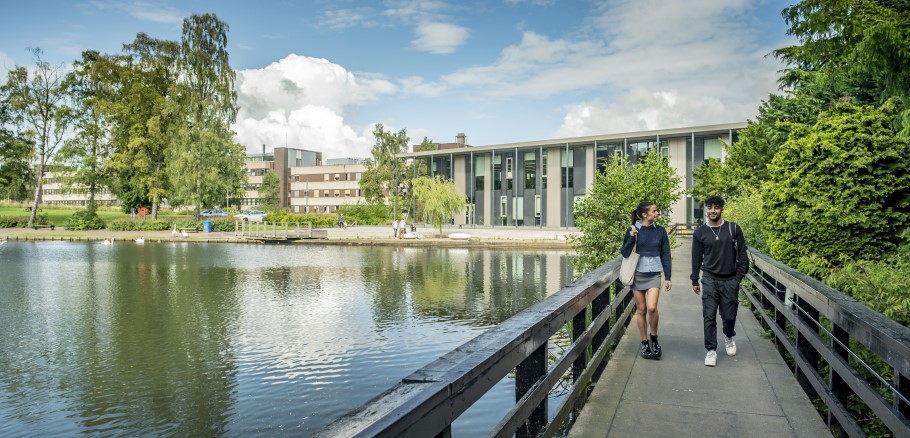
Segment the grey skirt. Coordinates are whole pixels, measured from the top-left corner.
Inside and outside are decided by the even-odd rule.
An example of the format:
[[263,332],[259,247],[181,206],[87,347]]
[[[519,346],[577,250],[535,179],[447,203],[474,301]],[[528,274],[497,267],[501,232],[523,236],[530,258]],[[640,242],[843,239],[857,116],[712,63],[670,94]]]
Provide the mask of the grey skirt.
[[654,288],[661,288],[661,272],[649,273],[644,273],[636,271],[634,281],[631,287],[632,290],[637,291],[642,291]]

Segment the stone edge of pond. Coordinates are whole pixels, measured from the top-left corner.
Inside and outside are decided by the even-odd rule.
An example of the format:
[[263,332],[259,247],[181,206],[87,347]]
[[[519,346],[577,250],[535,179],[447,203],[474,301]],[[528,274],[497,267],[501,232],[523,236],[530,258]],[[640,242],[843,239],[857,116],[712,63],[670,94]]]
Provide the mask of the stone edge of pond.
[[[184,242],[191,243],[228,243],[294,245],[370,246],[413,247],[456,248],[462,247],[499,249],[520,248],[528,248],[554,250],[574,250],[574,246],[567,241],[557,240],[486,239],[474,238],[466,240],[455,240],[442,238],[404,239],[359,238],[355,239],[307,239],[273,242],[265,242],[253,239],[233,238],[216,238],[190,237],[188,238],[145,238],[146,243]],[[11,241],[60,241],[83,242],[98,242],[110,239],[116,242],[130,243],[134,241],[134,237],[65,236],[40,234],[42,235],[11,235],[4,237]]]

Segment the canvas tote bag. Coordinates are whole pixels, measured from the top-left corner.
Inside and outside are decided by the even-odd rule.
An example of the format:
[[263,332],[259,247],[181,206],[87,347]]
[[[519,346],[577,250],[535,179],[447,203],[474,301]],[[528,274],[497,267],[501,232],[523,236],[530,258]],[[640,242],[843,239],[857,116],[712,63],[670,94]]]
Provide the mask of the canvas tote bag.
[[633,247],[632,251],[629,256],[623,258],[620,269],[619,278],[620,282],[625,286],[631,286],[634,281],[635,273],[639,260],[640,255],[636,252],[637,246],[637,239]]

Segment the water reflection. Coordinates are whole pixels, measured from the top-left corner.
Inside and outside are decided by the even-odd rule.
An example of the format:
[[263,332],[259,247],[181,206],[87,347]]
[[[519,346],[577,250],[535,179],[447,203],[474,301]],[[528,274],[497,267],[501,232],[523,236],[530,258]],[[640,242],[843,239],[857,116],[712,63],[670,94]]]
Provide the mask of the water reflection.
[[[563,252],[401,248],[272,246],[169,243],[139,245],[54,242],[8,242],[0,250],[0,436],[97,434],[101,435],[247,436],[253,434],[305,436],[398,382],[403,376],[562,287],[571,277]],[[486,411],[473,413],[461,432],[468,437],[499,420]]]

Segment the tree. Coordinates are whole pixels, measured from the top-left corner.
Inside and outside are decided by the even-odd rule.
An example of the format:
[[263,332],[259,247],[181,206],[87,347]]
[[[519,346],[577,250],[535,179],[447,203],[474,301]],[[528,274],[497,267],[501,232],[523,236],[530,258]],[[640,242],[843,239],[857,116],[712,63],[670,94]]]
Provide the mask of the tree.
[[280,180],[276,172],[268,169],[263,177],[262,184],[259,190],[260,199],[260,203],[267,208],[277,208],[280,204]]
[[230,66],[227,48],[227,33],[230,28],[213,14],[191,15],[184,20],[178,65],[179,112],[184,115],[184,124],[179,128],[176,142],[168,152],[169,164],[168,169],[175,201],[194,205],[194,215],[198,218],[202,206],[216,204],[226,193],[240,191],[245,181],[244,163],[245,157],[244,147],[232,141],[233,134],[228,127],[235,121],[237,110],[237,96],[234,87],[235,73]]
[[13,117],[11,113],[9,100],[4,92],[0,91],[0,187],[3,191],[2,195],[11,200],[23,200],[27,198],[29,181],[33,179],[29,161],[33,147],[28,141],[6,126],[13,124]]
[[54,67],[41,59],[42,49],[31,49],[36,63],[34,72],[30,75],[25,67],[18,66],[8,72],[8,78],[3,90],[9,101],[13,122],[19,129],[20,134],[26,137],[34,146],[32,161],[34,168],[34,193],[28,225],[33,225],[37,214],[37,208],[41,198],[43,179],[49,162],[63,140],[70,121],[71,113],[66,104],[67,93],[63,86],[64,75],[61,66]]
[[800,44],[779,49],[772,53],[792,66],[791,71],[782,77],[782,83],[793,87],[803,81],[805,71],[823,73],[817,79],[848,91],[845,95],[858,99],[862,103],[881,104],[892,98],[897,98],[899,111],[894,115],[903,135],[910,133],[910,25],[910,4],[905,0],[804,0],[783,10],[783,15],[789,27],[788,34],[795,36]]
[[64,86],[73,99],[75,135],[64,142],[55,160],[63,165],[65,170],[67,185],[75,184],[86,188],[88,193],[87,209],[89,216],[93,215],[96,208],[95,195],[98,190],[110,185],[108,165],[112,150],[109,121],[103,110],[105,100],[109,100],[109,84],[105,82],[104,67],[105,60],[97,51],[84,51],[81,60],[74,63],[74,70],[67,75]]
[[396,188],[396,184],[408,174],[399,168],[395,155],[406,152],[409,139],[404,128],[396,134],[385,130],[383,124],[378,124],[374,127],[373,134],[376,142],[371,151],[371,158],[366,161],[366,169],[359,184],[368,203],[376,205],[385,205],[387,197],[391,203],[396,202],[400,193]]
[[796,267],[800,258],[813,254],[835,263],[844,258],[879,259],[882,255],[892,253],[900,242],[901,231],[910,226],[910,162],[904,158],[910,155],[910,140],[896,135],[892,123],[897,107],[896,102],[890,101],[879,108],[843,102],[819,116],[818,122],[803,136],[793,137],[780,148],[770,166],[770,181],[763,190],[763,219],[762,224],[772,257]]
[[114,148],[111,159],[111,169],[116,175],[113,186],[125,212],[143,206],[151,205],[153,218],[157,218],[159,204],[170,194],[170,181],[167,174],[167,150],[175,143],[180,119],[180,112],[174,96],[174,90],[179,72],[175,66],[179,55],[179,46],[176,42],[151,38],[143,33],[138,33],[134,42],[124,45],[124,55],[105,57],[108,79],[114,89],[111,99],[105,102],[105,108],[113,122],[112,141]]
[[[654,201],[659,211],[666,212],[682,193],[678,189],[681,180],[670,165],[668,159],[657,152],[653,151],[644,157],[634,166],[629,165],[628,158],[623,156],[613,158],[603,172],[597,171],[593,185],[583,199],[575,204],[574,210],[576,225],[582,233],[570,239],[575,245],[578,256],[573,261],[573,266],[581,273],[586,273],[614,258],[618,254],[625,230],[631,225],[630,214],[642,200]],[[667,225],[669,220],[664,214],[657,220],[660,225]]]
[[694,183],[690,193],[694,198],[703,200],[714,195],[721,196],[725,198],[729,198],[731,189],[728,178],[725,171],[726,169],[718,159],[714,158],[709,158],[705,163],[694,168],[692,172],[692,176]]
[[462,212],[466,204],[465,196],[459,193],[453,182],[437,176],[433,178],[423,176],[415,179],[413,192],[416,198],[421,201],[424,207],[424,212],[429,218],[430,223],[438,227],[440,236],[442,235],[442,227],[446,224],[457,214]]

